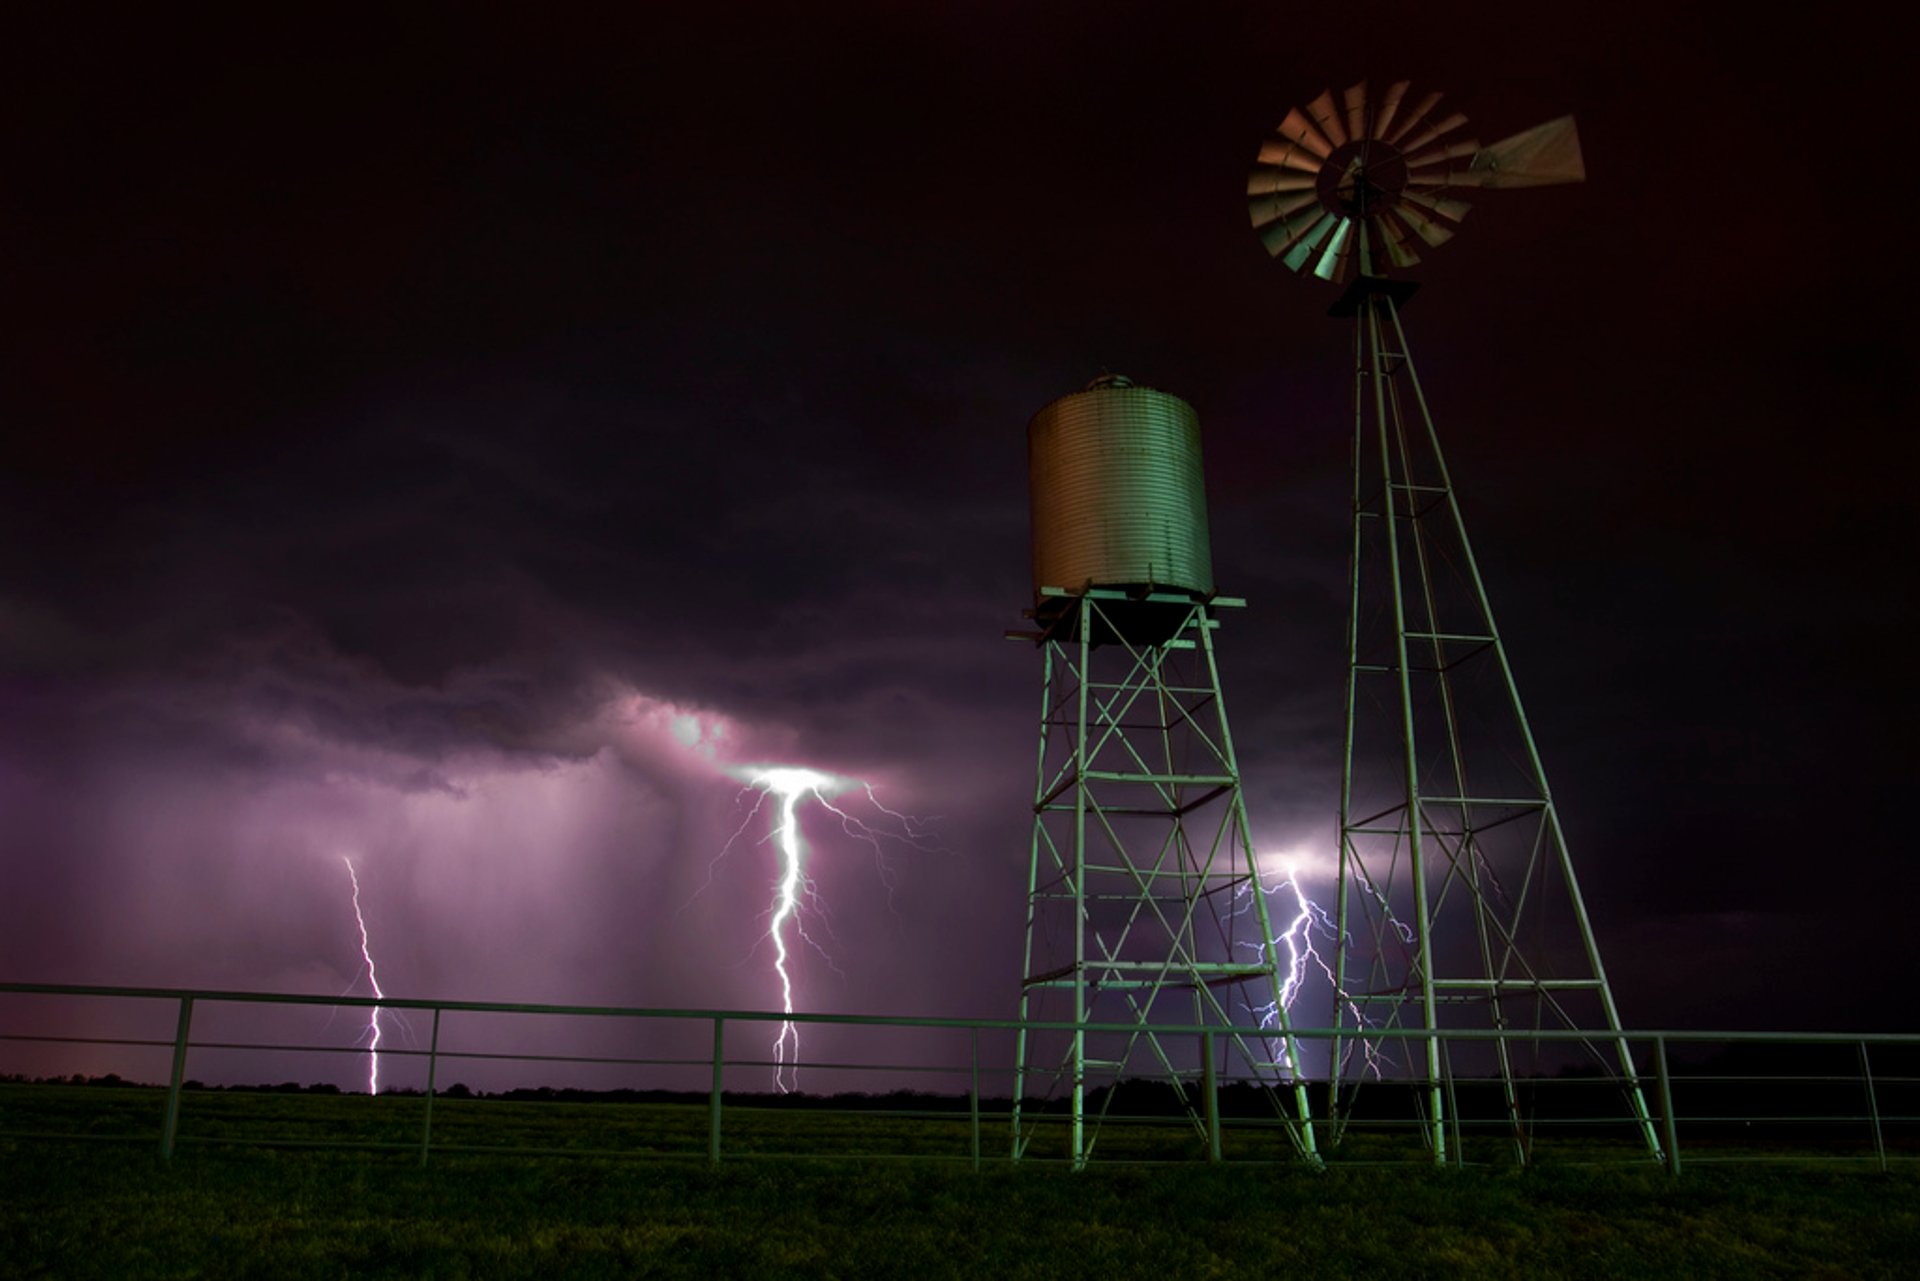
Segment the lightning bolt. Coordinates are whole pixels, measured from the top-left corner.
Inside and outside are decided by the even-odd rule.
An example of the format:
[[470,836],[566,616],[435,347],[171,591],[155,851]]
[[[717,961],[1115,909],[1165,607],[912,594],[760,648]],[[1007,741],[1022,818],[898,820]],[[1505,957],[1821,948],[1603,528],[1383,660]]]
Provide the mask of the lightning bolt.
[[[800,799],[810,793],[825,798],[829,786],[841,791],[845,785],[831,776],[799,767],[781,767],[757,771],[747,779],[748,784],[780,799],[773,835],[781,855],[781,875],[777,882],[768,935],[775,949],[774,967],[781,987],[782,1012],[790,1017],[794,1011],[788,928],[790,922],[799,934],[798,915],[801,891],[808,886],[803,868],[806,848],[799,830],[797,810]],[[774,1085],[783,1094],[796,1087],[799,1041],[797,1026],[788,1018],[781,1023],[773,1048],[775,1058]]]
[[[811,797],[840,820],[843,831],[871,846],[891,903],[895,879],[884,857],[883,836],[931,853],[937,847],[928,843],[924,822],[892,810],[880,803],[870,784],[799,766],[751,767],[733,772],[761,796],[716,860],[725,855],[769,796],[779,801],[770,839],[779,850],[781,874],[776,882],[766,935],[775,952],[774,968],[780,987],[783,1019],[774,1042],[774,1084],[781,1093],[791,1093],[798,1085],[799,1040],[797,1027],[790,1017],[794,1012],[794,985],[790,962],[797,942],[805,942],[825,958],[826,954],[804,928],[801,917],[803,902],[826,918],[826,911],[805,871],[807,848],[799,826],[798,809],[803,799]],[[834,804],[831,798],[857,787],[862,788],[876,809],[899,824],[900,832],[874,827]]]
[[1288,860],[1282,886],[1292,892],[1296,913],[1275,941],[1286,949],[1288,960],[1287,977],[1281,989],[1280,1000],[1289,1010],[1307,975],[1307,966],[1310,961],[1333,983],[1333,971],[1314,945],[1315,932],[1332,939],[1338,940],[1338,928],[1328,912],[1308,897],[1299,880],[1298,860]]
[[[360,937],[361,955],[373,993],[376,998],[383,998],[384,994],[379,985],[371,952],[369,936],[360,901],[360,887],[355,867],[350,857],[342,855],[343,861],[349,874],[352,892],[352,906]],[[379,1048],[382,1038],[381,1009],[377,1005],[370,1011],[368,1039],[368,1092],[371,1097],[378,1094]]]
[[[1294,914],[1281,931],[1265,945],[1242,942],[1240,946],[1270,954],[1284,952],[1286,963],[1277,1001],[1253,1009],[1262,1027],[1277,1026],[1281,1009],[1290,1011],[1309,974],[1309,964],[1319,971],[1360,1027],[1369,1025],[1358,1003],[1337,986],[1334,970],[1316,944],[1316,935],[1331,941],[1336,948],[1345,942],[1332,915],[1309,896],[1300,882],[1301,860],[1295,856],[1278,860],[1284,873],[1278,883],[1259,887],[1269,896],[1290,890]],[[1375,1042],[1360,1039],[1368,1070],[1378,1079],[1381,1071]],[[1254,881],[1237,887],[1234,899],[1243,901],[1234,914],[1250,909]]]

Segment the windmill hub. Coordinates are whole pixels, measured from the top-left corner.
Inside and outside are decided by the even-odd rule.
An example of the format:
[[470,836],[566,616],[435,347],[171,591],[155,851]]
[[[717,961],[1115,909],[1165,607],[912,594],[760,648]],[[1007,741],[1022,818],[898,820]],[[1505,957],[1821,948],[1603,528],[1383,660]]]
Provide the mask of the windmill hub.
[[1348,143],[1334,150],[1316,179],[1316,189],[1322,206],[1342,218],[1366,218],[1392,206],[1408,185],[1408,168],[1404,154],[1394,147],[1376,140],[1361,140]]

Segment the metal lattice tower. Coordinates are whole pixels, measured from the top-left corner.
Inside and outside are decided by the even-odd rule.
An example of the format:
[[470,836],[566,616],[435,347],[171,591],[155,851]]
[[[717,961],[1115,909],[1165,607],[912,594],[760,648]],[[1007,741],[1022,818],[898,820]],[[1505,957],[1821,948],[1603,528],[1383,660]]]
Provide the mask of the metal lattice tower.
[[[1365,961],[1356,973],[1343,949],[1336,970],[1340,1027],[1389,1027],[1588,1030],[1597,1033],[1587,1050],[1619,1071],[1630,1116],[1655,1154],[1659,1151],[1552,797],[1400,321],[1396,290],[1362,277],[1348,296],[1356,320],[1354,474],[1346,728],[1340,819],[1342,881],[1336,919]],[[1437,1041],[1425,1042],[1415,1069],[1436,1160],[1447,1156],[1445,1091],[1459,1074],[1496,1075],[1513,1142],[1523,1160],[1529,1147],[1523,1076],[1570,1065],[1550,1053],[1518,1064],[1512,1043],[1502,1040],[1477,1065],[1447,1062]],[[1377,1045],[1335,1047],[1336,1084],[1361,1085]],[[1335,1099],[1336,1127],[1347,1104]]]
[[[1585,172],[1570,116],[1486,147],[1457,137],[1466,117],[1439,111],[1437,93],[1413,103],[1401,82],[1374,104],[1363,84],[1290,113],[1249,181],[1253,221],[1270,251],[1295,270],[1352,283],[1332,314],[1354,318],[1353,531],[1337,920],[1344,942],[1336,967],[1336,1027],[1351,1035],[1333,1046],[1329,1096],[1333,1135],[1341,1134],[1369,1080],[1395,1080],[1409,1089],[1435,1162],[1460,1157],[1464,1092],[1498,1093],[1479,1108],[1528,1160],[1539,1084],[1550,1072],[1599,1074],[1619,1088],[1623,1118],[1657,1158],[1660,1150],[1547,781],[1399,318],[1414,286],[1375,273],[1418,262],[1413,244],[1441,245],[1465,217],[1470,189],[1582,181]],[[1502,1039],[1389,1041],[1369,1033],[1400,1027],[1522,1034]],[[1526,1031],[1587,1033],[1573,1042],[1528,1041]]]
[[[1219,1156],[1215,1085],[1223,1080],[1263,1084],[1296,1149],[1313,1160],[1308,1096],[1287,1014],[1265,895],[1260,889],[1214,647],[1221,610],[1244,603],[1212,592],[1196,420],[1184,401],[1116,379],[1104,379],[1043,409],[1029,429],[1034,511],[1036,631],[1009,633],[1042,651],[1042,689],[1020,1014],[1022,1021],[1071,1025],[1020,1031],[1013,1126],[1013,1156],[1060,1155],[1080,1166],[1091,1156],[1117,1095],[1157,1080]],[[1272,1028],[1272,1036],[1204,1030],[1258,1025]]]

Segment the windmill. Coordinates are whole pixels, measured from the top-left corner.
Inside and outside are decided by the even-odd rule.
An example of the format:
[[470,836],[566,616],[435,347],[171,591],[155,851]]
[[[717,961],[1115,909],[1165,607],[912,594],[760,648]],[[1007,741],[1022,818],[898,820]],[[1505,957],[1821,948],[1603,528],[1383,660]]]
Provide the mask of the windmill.
[[1573,117],[1561,117],[1485,147],[1470,137],[1455,137],[1468,123],[1463,113],[1442,111],[1438,92],[1426,94],[1409,107],[1409,81],[1393,84],[1377,105],[1368,103],[1365,82],[1346,90],[1338,104],[1329,90],[1304,108],[1292,109],[1271,139],[1264,143],[1248,185],[1251,219],[1269,253],[1292,269],[1340,283],[1354,273],[1372,277],[1380,267],[1407,268],[1420,262],[1415,243],[1435,249],[1452,237],[1470,208],[1462,193],[1478,190],[1583,182],[1585,173]]
[[[1539,756],[1399,316],[1415,284],[1390,276],[1455,235],[1477,190],[1582,182],[1585,175],[1574,119],[1564,116],[1484,147],[1466,131],[1467,118],[1399,81],[1374,100],[1363,83],[1292,110],[1262,147],[1248,183],[1251,221],[1268,251],[1293,271],[1348,285],[1330,314],[1354,318],[1354,468],[1345,743],[1341,794],[1336,1031],[1329,1071],[1331,1128],[1336,1139],[1352,1118],[1365,1081],[1399,1079],[1413,1102],[1434,1161],[1462,1160],[1464,1134],[1488,1125],[1526,1162],[1537,1138],[1545,1076],[1603,1082],[1633,1134],[1657,1157],[1660,1150]],[[1483,1038],[1389,1040],[1376,1033],[1389,1028],[1480,1032]]]

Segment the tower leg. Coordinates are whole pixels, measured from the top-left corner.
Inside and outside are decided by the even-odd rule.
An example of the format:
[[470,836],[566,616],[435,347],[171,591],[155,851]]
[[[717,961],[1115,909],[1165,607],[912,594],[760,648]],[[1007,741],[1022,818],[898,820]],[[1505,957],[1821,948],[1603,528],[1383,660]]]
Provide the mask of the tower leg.
[[[1014,1087],[1011,1108],[1012,1147],[1011,1158],[1017,1162],[1024,1155],[1032,1136],[1023,1127],[1025,1098],[1028,1082],[1028,1031],[1026,1025],[1031,1015],[1031,988],[1023,983],[1019,1005],[1019,1028],[1016,1034]],[[1037,811],[1044,788],[1052,720],[1050,712],[1054,689],[1053,650],[1049,647],[1042,652],[1041,708],[1035,805]],[[1033,833],[1030,852],[1022,975],[1032,974],[1035,943],[1036,907],[1036,889],[1041,874],[1043,829],[1036,823]]]
[[[1429,1033],[1406,1070],[1434,1161],[1446,1161],[1449,1110],[1456,1142],[1470,1120],[1458,1113],[1463,1055],[1497,1083],[1503,1122],[1517,1160],[1529,1160],[1532,1140],[1521,1102],[1524,1080],[1514,1057],[1527,1025],[1593,1032],[1614,1046],[1629,1122],[1653,1155],[1659,1149],[1531,731],[1474,557],[1392,294],[1375,290],[1359,302],[1355,337],[1354,534],[1351,561],[1346,732],[1340,811],[1342,887],[1336,911],[1342,942],[1363,951],[1365,973],[1343,954],[1335,970],[1340,1027],[1353,1026],[1363,1068],[1352,1073],[1353,1052],[1336,1055],[1335,1072],[1347,1095],[1393,1051],[1367,1046],[1367,1028],[1414,1025]],[[1459,1043],[1443,1062],[1441,1035],[1470,1026],[1505,1033],[1484,1053]]]
[[[1119,1086],[1159,1077],[1209,1151],[1220,1137],[1207,1088],[1222,1075],[1264,1085],[1297,1152],[1312,1161],[1317,1150],[1299,1046],[1291,1034],[1272,928],[1255,861],[1213,645],[1217,609],[1231,602],[1091,589],[1062,599],[1040,644],[1045,652],[1039,760],[1036,775],[1014,1139],[1015,1156],[1029,1153],[1043,1094],[1065,1103],[1065,1157],[1078,1168],[1091,1158]],[[1235,1029],[1211,1063],[1198,1052],[1212,1029]],[[1032,1028],[1046,1022],[1066,1023],[1060,1032]]]

